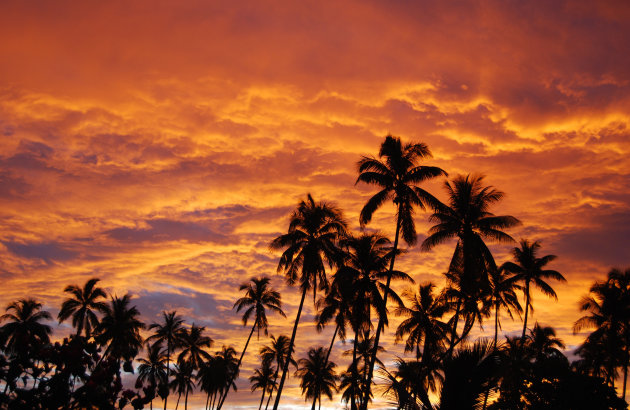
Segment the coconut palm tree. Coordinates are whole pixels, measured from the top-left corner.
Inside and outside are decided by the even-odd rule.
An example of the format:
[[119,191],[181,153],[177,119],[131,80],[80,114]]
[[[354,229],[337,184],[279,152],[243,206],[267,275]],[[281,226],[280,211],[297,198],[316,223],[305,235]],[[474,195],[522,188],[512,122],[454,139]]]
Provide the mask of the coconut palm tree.
[[585,328],[595,328],[580,348],[580,353],[586,359],[591,358],[593,372],[598,374],[597,367],[601,366],[605,367],[606,380],[613,387],[616,376],[616,367],[623,366],[624,370],[622,396],[625,401],[625,395],[628,364],[628,345],[630,341],[630,269],[623,272],[617,269],[612,269],[608,274],[607,280],[603,282],[597,282],[591,286],[589,295],[583,298],[580,303],[580,310],[589,314],[578,319],[574,325],[574,334]]
[[[305,298],[308,291],[312,289],[315,301],[317,290],[327,290],[328,284],[325,269],[326,262],[331,268],[341,260],[340,252],[336,245],[339,237],[345,234],[347,227],[340,210],[333,206],[322,202],[316,203],[309,193],[305,201],[301,201],[297,208],[291,215],[288,232],[273,240],[270,247],[275,250],[284,250],[279,262],[278,270],[284,272],[288,284],[293,285],[298,282],[302,294],[295,321],[289,346],[288,358],[291,357],[294,347],[296,333]],[[286,360],[284,366],[273,409],[277,410],[288,371],[290,361]]]
[[505,269],[501,267],[502,268],[490,270],[490,277],[492,289],[489,302],[494,307],[495,313],[495,327],[494,344],[496,349],[498,341],[498,331],[501,327],[499,316],[500,311],[503,307],[508,314],[513,320],[513,312],[517,313],[520,317],[522,310],[515,291],[521,288],[516,284],[512,277],[509,277]]
[[298,369],[295,375],[301,378],[300,386],[305,396],[306,400],[311,399],[313,400],[312,410],[314,410],[317,402],[319,401],[319,406],[321,409],[321,395],[324,394],[331,400],[334,392],[336,391],[336,382],[338,378],[335,372],[336,363],[330,361],[326,361],[326,353],[323,347],[309,349],[308,358],[303,358],[298,361]]
[[[483,186],[483,176],[458,175],[451,182],[446,181],[444,185],[448,195],[448,204],[439,204],[429,220],[436,223],[429,231],[429,236],[423,241],[422,249],[426,251],[456,237],[457,242],[448,272],[451,283],[456,283],[459,294],[457,298],[455,312],[452,322],[450,354],[457,343],[463,339],[472,327],[479,311],[478,302],[484,300],[490,292],[491,286],[488,274],[496,268],[496,263],[485,241],[504,242],[514,242],[513,238],[502,230],[521,223],[513,216],[496,216],[490,212],[490,206],[500,201],[505,195],[491,186]],[[463,334],[456,340],[458,322],[462,313],[467,319]]]
[[[183,325],[184,321],[181,317],[177,315],[176,311],[169,312],[163,311],[162,313],[163,317],[162,323],[153,323],[149,326],[148,330],[154,330],[154,333],[147,338],[146,343],[164,343],[166,346],[166,382],[167,386],[170,378],[170,371],[171,355],[174,351],[181,341],[181,337],[184,331]],[[163,392],[164,404],[164,410],[166,410],[169,390],[167,387]]]
[[46,311],[42,310],[42,304],[31,298],[20,299],[9,304],[6,309],[6,313],[0,317],[0,322],[8,321],[0,329],[0,345],[5,352],[19,356],[24,356],[28,352],[30,348],[48,343],[51,332],[51,327],[41,322],[44,320],[50,320],[52,316]]
[[541,326],[536,322],[534,328],[530,331],[528,347],[530,350],[532,355],[536,360],[541,361],[550,357],[562,357],[563,353],[558,349],[564,349],[565,346],[562,340],[556,337],[556,332],[554,328],[546,326],[546,327]]
[[[360,222],[362,226],[370,222],[375,211],[387,201],[392,200],[396,208],[396,225],[393,249],[393,255],[397,252],[400,233],[407,244],[412,245],[416,242],[416,231],[413,216],[415,207],[423,210],[428,206],[435,207],[439,202],[432,195],[417,185],[427,180],[443,175],[448,175],[445,171],[437,167],[418,165],[418,161],[431,156],[430,149],[423,143],[413,143],[403,144],[399,138],[388,135],[381,145],[379,152],[379,158],[364,156],[358,163],[358,169],[359,175],[357,181],[377,186],[380,190],[367,201],[360,214]],[[384,322],[379,320],[375,337],[376,346],[378,346]],[[371,384],[373,369],[376,357],[372,357],[368,373],[368,385]],[[387,295],[390,285],[391,278],[387,279],[384,300],[387,306]],[[389,272],[394,270],[395,257],[391,257]],[[365,407],[368,400],[363,400]],[[366,391],[365,398],[370,395]]]
[[523,238],[520,242],[520,247],[513,248],[513,256],[516,262],[507,262],[503,264],[502,268],[514,275],[512,281],[516,283],[523,283],[525,302],[525,309],[524,322],[521,340],[524,341],[526,333],[529,308],[531,307],[531,300],[530,285],[532,284],[539,289],[545,294],[557,300],[557,294],[553,289],[545,280],[551,279],[566,282],[566,279],[558,272],[554,270],[544,269],[547,264],[556,259],[556,255],[548,255],[538,258],[537,253],[541,246],[538,241],[530,242]]
[[[142,358],[138,359],[139,364],[138,369],[138,383],[142,383],[147,382],[154,393],[153,392],[153,397],[155,396],[155,389],[160,386],[167,385],[167,378],[166,367],[167,357],[162,347],[161,343],[156,343],[147,346],[147,358]],[[152,410],[152,397],[150,404]]]
[[142,346],[142,338],[140,334],[140,330],[145,328],[145,324],[139,320],[140,313],[135,306],[129,306],[131,301],[131,296],[127,294],[120,298],[116,296],[112,296],[103,317],[97,327],[95,339],[99,344],[103,345],[107,344],[107,349],[101,358],[101,362],[108,355],[118,360],[119,363],[121,359],[129,362],[135,357]]
[[[277,379],[279,375],[279,370],[284,367],[284,362],[288,356],[290,340],[286,335],[281,335],[276,339],[272,334],[271,339],[271,346],[265,346],[260,350],[260,354],[262,361],[270,364],[275,362],[275,372],[273,376],[273,385],[277,387]],[[273,392],[270,393],[265,406],[265,410],[268,408]],[[290,363],[297,368],[297,362],[292,358],[290,358]]]
[[262,389],[262,393],[261,400],[259,406],[259,410],[260,410],[264,401],[265,394],[267,393],[271,394],[275,388],[274,375],[276,371],[274,367],[270,365],[270,363],[263,361],[260,369],[255,369],[254,375],[249,377],[251,385],[251,391],[253,392],[258,389]]
[[180,335],[180,345],[181,351],[177,358],[178,363],[187,362],[192,366],[193,370],[198,370],[205,361],[210,359],[211,355],[204,348],[211,348],[214,340],[210,337],[204,335],[205,327],[201,326],[197,326],[193,323],[190,329],[184,329]]
[[106,298],[106,292],[101,288],[95,286],[100,279],[92,278],[86,282],[82,289],[77,285],[69,285],[63,291],[73,296],[64,301],[58,316],[59,324],[72,316],[72,324],[77,330],[76,336],[78,337],[85,329],[85,337],[89,339],[92,329],[96,328],[98,324],[98,318],[95,312],[104,313],[107,311],[107,303],[98,299]]
[[177,410],[181,396],[185,394],[185,409],[187,409],[187,402],[188,392],[194,389],[193,373],[194,369],[191,363],[187,361],[182,361],[175,365],[173,371],[173,378],[169,384],[171,390],[178,393],[178,397],[175,409]]
[[226,395],[226,391],[231,388],[236,391],[237,389],[234,381],[238,376],[239,370],[237,365],[238,361],[236,358],[237,353],[233,347],[224,345],[220,351],[216,352],[213,361],[219,382],[219,397]]
[[[405,352],[415,351],[416,358],[415,377],[411,378],[416,383],[412,390],[412,399],[415,404],[417,393],[422,393],[421,399],[425,405],[429,405],[426,392],[436,389],[437,368],[436,357],[444,351],[445,341],[448,335],[448,325],[440,319],[449,311],[449,306],[442,295],[434,295],[433,290],[436,286],[429,282],[419,286],[417,294],[410,290],[405,291],[403,295],[410,303],[412,307],[400,306],[396,309],[396,314],[408,317],[399,324],[395,336],[398,343],[406,337],[405,346]],[[411,364],[405,368],[412,368]]]
[[[286,317],[281,308],[281,298],[279,293],[269,287],[270,278],[266,277],[259,278],[251,278],[250,283],[245,283],[240,286],[239,290],[245,290],[245,296],[239,299],[235,302],[234,306],[238,312],[245,308],[242,318],[245,327],[249,319],[253,314],[254,322],[244,348],[237,363],[239,369],[253,333],[257,328],[259,336],[261,329],[267,336],[267,331],[268,323],[266,313],[267,309],[280,315]],[[229,388],[219,402],[218,409],[221,409],[229,391]],[[231,379],[227,384],[231,384]]]

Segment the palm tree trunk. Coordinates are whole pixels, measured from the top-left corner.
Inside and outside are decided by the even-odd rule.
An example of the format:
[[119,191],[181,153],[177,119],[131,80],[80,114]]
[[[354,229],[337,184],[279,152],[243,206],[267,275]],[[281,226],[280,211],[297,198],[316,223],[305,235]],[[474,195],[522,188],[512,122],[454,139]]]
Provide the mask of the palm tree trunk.
[[356,383],[352,390],[351,401],[351,410],[357,410],[356,398],[357,388],[359,386],[358,379],[359,381],[358,368],[357,357],[358,333],[358,329],[355,333],[355,337],[353,345],[353,369],[352,367],[353,376],[352,383]]
[[187,410],[187,403],[189,391],[188,385],[186,388],[185,399],[185,410]]
[[264,399],[266,388],[267,387],[263,387],[262,395],[258,410],[260,410],[262,406]]
[[265,410],[267,410],[270,403],[270,401],[272,397],[274,388],[273,387],[274,386],[276,386],[277,379],[279,375],[279,369],[280,365],[278,362],[278,367],[277,367],[275,372],[274,375],[273,385],[271,390],[265,406]]
[[179,409],[178,408],[178,405],[180,401],[181,395],[181,391],[178,396],[178,398],[176,404],[175,410]]
[[208,391],[207,396],[205,407],[205,409],[208,410],[210,399],[210,394]]
[[[236,367],[236,371],[237,373],[240,368],[240,366],[242,362],[242,360],[247,349],[248,345],[256,327],[256,322],[255,322],[251,330],[245,345],[244,350],[243,350]],[[222,396],[217,408],[217,410],[220,410],[229,392],[229,387],[232,383],[233,382],[235,377],[236,377],[236,372],[232,378],[231,376],[227,384],[228,386],[225,392]]]
[[[370,394],[372,377],[379,345],[380,335],[384,326],[384,318],[380,316],[376,331],[374,345],[374,351],[370,360],[366,383],[365,391],[361,405],[361,410],[367,410],[367,405]],[[401,204],[398,204],[398,213],[393,250],[392,256],[386,283],[384,298],[384,304],[383,308],[386,309],[392,274],[394,269],[395,258],[398,246],[400,232],[401,218],[400,220]]]
[[283,371],[280,383],[276,395],[276,399],[274,405],[273,410],[278,410],[278,408],[283,388],[284,383],[287,375],[291,357],[293,351],[294,343],[301,313],[306,294],[307,289],[308,288],[304,287],[293,330],[288,352],[284,365]]
[[164,398],[164,410],[168,409],[167,408],[167,402],[169,393],[169,389],[168,387],[169,383],[170,361],[170,354],[171,342],[170,337],[168,337],[167,344],[167,358],[166,379],[166,394]]
[[[493,350],[495,351],[497,350],[498,334],[498,318],[499,306],[498,302],[495,306],[495,330],[494,341]],[[488,385],[488,386],[485,393],[484,399],[483,410],[486,410],[490,389],[490,385]]]
[[529,288],[530,282],[526,280],[526,287],[525,291],[526,299],[526,307],[524,319],[524,323],[521,340],[520,342],[521,346],[522,346],[525,340],[526,331],[527,325],[528,313],[530,301],[530,297]]
[[630,358],[630,357],[626,351],[624,367],[624,374],[622,395],[622,399],[623,399],[625,403],[626,394],[627,380],[628,373],[628,369]]

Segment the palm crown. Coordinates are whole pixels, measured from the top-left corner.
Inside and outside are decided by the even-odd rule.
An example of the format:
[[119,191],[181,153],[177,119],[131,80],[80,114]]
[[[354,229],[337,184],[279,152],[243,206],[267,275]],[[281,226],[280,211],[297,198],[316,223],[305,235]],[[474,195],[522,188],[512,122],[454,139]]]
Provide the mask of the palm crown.
[[59,323],[72,316],[72,324],[77,330],[77,336],[80,336],[84,329],[86,338],[90,336],[92,329],[96,328],[98,324],[98,318],[95,313],[95,311],[102,313],[107,312],[107,304],[103,301],[97,300],[106,297],[105,291],[101,288],[95,286],[100,279],[92,278],[86,282],[82,289],[77,285],[69,285],[63,290],[73,296],[64,301],[58,316]]

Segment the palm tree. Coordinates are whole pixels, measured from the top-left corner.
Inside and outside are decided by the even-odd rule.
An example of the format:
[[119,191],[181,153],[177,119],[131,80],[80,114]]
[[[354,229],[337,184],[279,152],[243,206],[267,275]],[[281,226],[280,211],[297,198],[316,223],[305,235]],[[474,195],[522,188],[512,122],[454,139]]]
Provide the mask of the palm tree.
[[617,269],[611,269],[605,282],[597,282],[591,286],[589,295],[583,298],[580,304],[580,310],[589,314],[580,318],[574,325],[574,334],[585,328],[596,328],[586,340],[579,350],[582,356],[590,357],[596,374],[598,365],[604,365],[607,382],[613,386],[616,375],[615,368],[621,365],[624,369],[622,397],[625,401],[625,395],[628,367],[628,346],[630,339],[630,268],[623,272]]
[[550,357],[562,357],[563,353],[558,349],[564,349],[565,346],[562,340],[556,337],[556,333],[554,327],[543,327],[536,323],[534,327],[530,332],[528,346],[534,358],[539,361],[543,360]]
[[129,362],[135,357],[142,346],[142,338],[139,331],[146,326],[139,319],[140,313],[135,306],[130,307],[131,296],[128,293],[121,298],[113,295],[101,321],[96,328],[96,341],[102,345],[108,344],[107,348],[100,360],[101,362],[108,354],[115,358],[120,362],[121,358]]
[[[239,369],[251,338],[255,330],[258,329],[258,335],[262,329],[267,336],[267,331],[268,323],[266,315],[266,309],[279,313],[281,316],[286,317],[281,308],[281,298],[279,293],[269,287],[270,278],[266,277],[259,278],[251,278],[250,283],[245,283],[240,286],[239,290],[245,290],[245,296],[237,300],[234,306],[238,312],[245,308],[242,318],[244,326],[253,314],[254,322],[244,348],[237,363]],[[219,402],[218,408],[220,410],[229,392],[229,388]],[[232,383],[231,379],[228,384]]]
[[259,410],[260,410],[264,401],[265,394],[267,393],[271,394],[275,388],[275,383],[274,379],[275,369],[270,363],[263,361],[260,369],[255,369],[254,375],[249,378],[251,385],[251,391],[253,392],[258,389],[262,389],[262,393],[261,400],[259,406]]
[[[388,200],[392,200],[397,209],[393,254],[397,253],[399,236],[402,232],[403,241],[412,246],[417,239],[413,215],[415,206],[423,210],[428,206],[437,206],[438,202],[433,196],[423,189],[416,185],[422,182],[443,175],[448,175],[445,171],[437,167],[423,166],[417,165],[418,160],[432,156],[430,151],[424,143],[411,143],[403,145],[399,138],[388,135],[381,145],[379,152],[379,159],[365,156],[358,162],[358,169],[359,175],[356,183],[363,182],[379,187],[380,191],[370,198],[363,208],[360,214],[360,222],[362,226],[370,222],[374,212]],[[378,346],[381,332],[384,326],[383,320],[379,320],[374,343]],[[373,357],[370,362],[368,374],[368,386],[370,386],[376,357]],[[387,278],[384,301],[387,306],[387,296],[390,285],[391,277]],[[389,271],[393,273],[395,257],[391,257]],[[369,397],[369,392],[365,392],[365,398]],[[363,400],[364,406],[367,406],[367,400]]]
[[[488,211],[490,206],[500,201],[505,195],[491,186],[483,187],[483,176],[464,176],[460,175],[444,185],[448,195],[448,205],[440,204],[430,217],[430,221],[437,223],[429,230],[429,235],[422,244],[422,249],[426,251],[453,238],[458,239],[448,272],[450,282],[455,283],[458,291],[455,313],[452,321],[450,355],[457,343],[463,340],[474,324],[475,317],[479,317],[478,301],[483,301],[490,292],[490,281],[487,273],[496,269],[496,264],[490,251],[484,241],[513,242],[513,238],[502,230],[521,223],[513,216],[497,216]],[[462,310],[467,319],[465,329],[456,342],[458,320]]]
[[513,318],[513,311],[519,314],[519,318],[522,310],[515,291],[521,287],[516,284],[512,278],[506,275],[506,271],[503,267],[489,271],[492,289],[490,296],[490,304],[494,307],[495,313],[495,326],[494,345],[496,349],[498,341],[498,331],[501,326],[499,318],[499,312],[503,307],[511,318]]
[[[281,335],[276,339],[272,334],[271,339],[272,341],[270,346],[265,346],[260,350],[260,354],[262,361],[270,364],[274,362],[276,363],[275,372],[273,378],[273,385],[277,387],[277,379],[279,375],[279,370],[284,367],[284,362],[288,356],[290,340],[287,336]],[[272,392],[270,392],[268,399],[266,403],[265,410],[268,408],[272,396]],[[290,364],[294,365],[297,369],[297,363],[294,359],[290,358]]]
[[213,362],[215,369],[218,374],[219,384],[219,393],[221,397],[227,394],[227,390],[231,388],[236,391],[237,389],[234,380],[238,377],[239,369],[237,365],[238,361],[236,358],[236,350],[230,346],[223,346],[221,351],[216,352]]
[[503,269],[515,275],[512,279],[515,283],[524,283],[524,294],[526,303],[523,329],[521,339],[523,342],[526,334],[528,314],[531,303],[530,284],[534,285],[547,295],[557,300],[557,294],[549,284],[544,279],[552,279],[565,282],[567,281],[558,271],[543,269],[548,263],[556,259],[556,255],[548,255],[538,258],[537,254],[541,245],[537,240],[532,243],[525,239],[520,240],[520,248],[517,247],[513,248],[513,255],[516,262],[507,262],[503,265]]
[[178,357],[178,363],[187,362],[192,366],[193,370],[198,370],[205,361],[210,359],[211,355],[203,348],[208,348],[212,347],[213,342],[212,338],[204,335],[205,327],[201,326],[197,326],[193,323],[190,329],[184,329],[180,335],[180,345],[181,351]]
[[[288,233],[280,236],[273,240],[270,247],[275,250],[285,249],[278,264],[278,271],[284,271],[288,285],[294,285],[298,280],[302,294],[295,321],[289,347],[288,358],[292,356],[298,324],[307,292],[312,288],[315,301],[317,289],[325,290],[329,287],[325,269],[326,262],[331,268],[340,261],[340,253],[336,245],[338,238],[345,234],[347,227],[340,210],[326,203],[316,203],[308,193],[306,201],[301,201],[297,208],[291,215]],[[288,371],[289,361],[286,360],[284,366],[273,409],[277,410]]]
[[[176,311],[168,312],[162,311],[163,319],[162,323],[153,323],[149,326],[148,330],[154,330],[154,334],[148,337],[146,341],[148,343],[166,343],[166,382],[167,386],[170,376],[170,364],[171,354],[180,343],[180,339],[184,331],[183,325],[184,321],[181,317],[177,315]],[[164,406],[164,410],[166,410],[169,390],[167,387],[163,392]]]
[[95,311],[102,313],[107,312],[107,304],[103,301],[98,300],[101,298],[106,298],[106,293],[101,287],[95,287],[99,279],[93,277],[81,288],[77,285],[69,285],[63,291],[73,296],[64,301],[58,316],[59,323],[72,316],[72,324],[77,330],[76,336],[79,337],[85,328],[85,336],[87,340],[90,336],[91,330],[97,327],[98,321]]
[[187,409],[187,402],[188,392],[194,388],[193,375],[194,368],[190,362],[184,361],[174,366],[173,373],[173,380],[170,381],[169,385],[171,390],[178,393],[178,397],[175,409],[177,409],[182,395],[185,394],[186,398],[185,405],[185,409]]
[[21,356],[26,354],[30,348],[48,343],[51,332],[51,327],[40,322],[44,320],[50,320],[52,316],[46,311],[42,310],[42,304],[31,298],[20,299],[9,304],[6,309],[6,313],[0,317],[0,322],[9,321],[0,328],[0,346],[7,352]]
[[298,368],[296,375],[301,378],[300,386],[306,399],[313,399],[312,410],[314,410],[317,401],[319,401],[319,406],[321,409],[321,395],[325,394],[328,398],[332,400],[333,392],[336,392],[336,382],[338,378],[335,372],[336,363],[330,361],[326,361],[326,353],[323,347],[309,349],[308,358],[303,358],[298,361]]
[[[142,358],[138,359],[139,364],[138,369],[138,382],[141,383],[147,382],[153,391],[159,386],[167,385],[167,378],[166,367],[167,357],[164,353],[161,343],[155,343],[152,345],[148,345],[147,352],[147,358]],[[152,397],[150,404],[151,410],[153,398]],[[153,392],[153,397],[156,395]]]
[[[414,379],[416,383],[413,389],[412,399],[415,404],[416,392],[426,392],[430,390],[435,390],[436,386],[437,369],[435,357],[443,351],[448,331],[448,325],[440,320],[449,310],[449,306],[441,295],[434,295],[433,290],[436,286],[429,282],[419,286],[417,294],[409,290],[402,294],[411,303],[411,307],[399,306],[396,310],[396,315],[407,316],[407,319],[403,320],[397,328],[395,341],[398,342],[407,336],[405,344],[405,352],[410,352],[415,350],[417,367]],[[421,397],[424,403],[425,397]],[[430,405],[426,401],[424,405]]]

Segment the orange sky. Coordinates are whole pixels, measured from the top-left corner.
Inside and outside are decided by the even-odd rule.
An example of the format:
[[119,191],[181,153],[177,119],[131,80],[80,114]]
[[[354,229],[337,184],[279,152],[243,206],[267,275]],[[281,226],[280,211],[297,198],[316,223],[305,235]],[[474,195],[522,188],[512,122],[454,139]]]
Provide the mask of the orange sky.
[[[273,275],[273,285],[281,290],[288,321],[271,318],[272,334],[289,333],[300,296],[274,274],[279,255],[268,251],[269,241],[287,229],[288,214],[307,192],[341,207],[354,229],[358,229],[358,213],[373,189],[356,185],[356,163],[362,154],[375,155],[386,133],[427,143],[435,157],[429,162],[451,173],[485,173],[487,182],[507,194],[494,213],[516,215],[524,224],[510,232],[514,237],[542,240],[542,253],[559,255],[551,266],[564,274],[569,283],[555,286],[560,298],[557,304],[534,292],[535,320],[555,327],[571,351],[584,337],[571,335],[572,324],[580,315],[576,304],[594,280],[603,278],[612,266],[629,267],[630,213],[630,6],[624,1],[432,3],[402,1],[301,2],[257,1],[219,4],[203,1],[1,2],[0,11],[0,274],[3,284],[0,306],[27,295],[39,298],[56,317],[64,286],[97,276],[112,293],[132,292],[146,322],[157,320],[161,309],[177,309],[188,321],[207,326],[218,350],[225,343],[242,349],[247,332],[231,308],[239,294],[237,285],[254,275]],[[424,254],[414,248],[396,264],[419,282],[432,280],[441,285],[453,243]],[[315,334],[310,304],[298,331],[298,356],[317,344],[327,345],[333,329]],[[227,400],[257,407],[259,393],[250,394],[246,379],[258,363],[254,354],[266,340],[251,344],[239,384],[239,393]],[[379,210],[370,226],[389,234],[394,230],[392,208]],[[394,345],[391,329],[383,337],[390,357],[402,355],[403,345]],[[292,378],[283,403],[303,403]],[[508,259],[510,246],[494,247],[498,263]],[[332,357],[342,368],[348,364],[339,343]],[[420,212],[417,219],[421,241],[430,225]],[[440,180],[425,187],[444,200]],[[505,331],[516,331],[522,324],[505,320]],[[339,409],[338,399],[323,405]],[[494,334],[490,320],[484,334]]]

